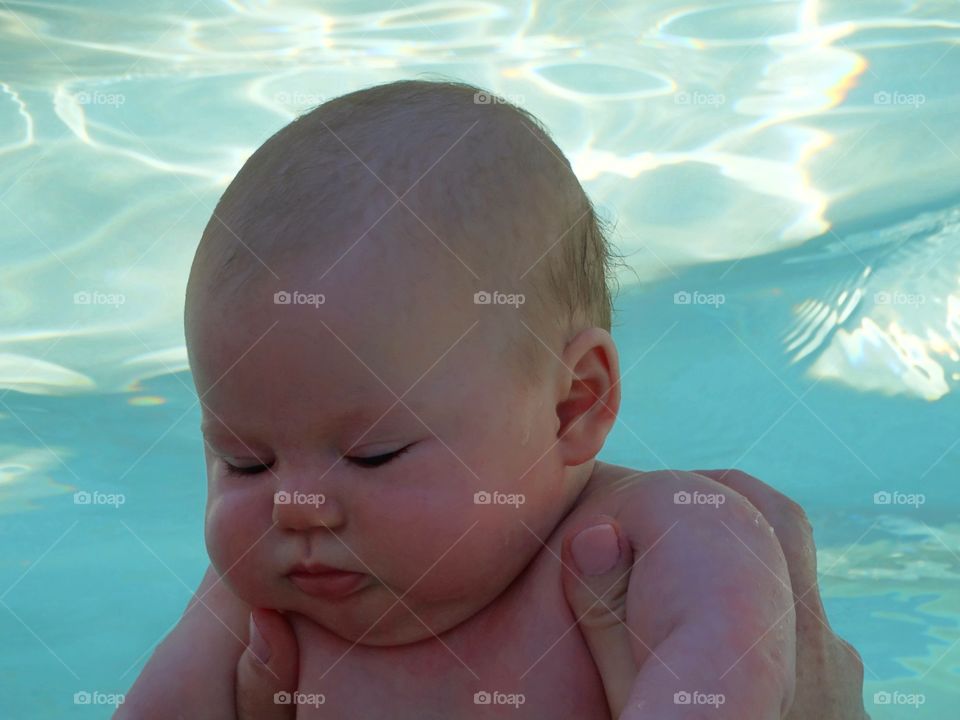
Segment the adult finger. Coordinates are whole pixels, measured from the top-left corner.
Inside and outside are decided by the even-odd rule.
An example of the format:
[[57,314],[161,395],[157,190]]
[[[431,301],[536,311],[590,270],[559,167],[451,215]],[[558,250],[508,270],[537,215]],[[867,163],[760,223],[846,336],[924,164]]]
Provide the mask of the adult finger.
[[602,679],[612,717],[619,717],[629,698],[630,690],[638,671],[632,652],[626,621],[626,604],[633,554],[630,544],[623,536],[616,520],[608,516],[599,516],[576,527],[565,536],[562,546],[563,586],[567,601],[578,623]]
[[239,720],[288,720],[296,717],[296,706],[293,702],[293,694],[297,689],[299,660],[297,641],[290,624],[279,612],[256,608],[250,615],[249,644],[238,662],[236,680],[236,701]]

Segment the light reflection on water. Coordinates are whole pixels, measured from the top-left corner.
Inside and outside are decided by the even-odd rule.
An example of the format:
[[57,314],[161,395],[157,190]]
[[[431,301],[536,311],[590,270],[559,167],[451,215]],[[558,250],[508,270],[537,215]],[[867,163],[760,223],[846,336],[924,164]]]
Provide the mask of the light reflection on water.
[[[0,587],[6,590],[77,517],[71,494],[96,487],[131,494],[125,520],[149,539],[184,577],[200,571],[202,469],[181,324],[186,274],[199,236],[222,190],[249,154],[283,124],[325,99],[371,84],[429,73],[470,81],[523,104],[547,124],[603,213],[617,220],[616,241],[632,266],[616,333],[628,365],[647,357],[624,387],[624,418],[608,447],[608,460],[645,465],[743,464],[802,501],[822,535],[820,566],[834,623],[864,651],[869,688],[927,691],[929,717],[956,708],[958,544],[952,390],[960,378],[960,209],[960,128],[958,106],[960,4],[898,0],[721,3],[429,2],[393,6],[379,2],[284,3],[234,1],[219,4],[155,2],[148,13],[120,3],[5,2],[0,11],[0,349],[0,515],[12,537]],[[40,594],[90,561],[82,549],[131,543],[109,512],[77,524],[65,544],[6,600],[40,634],[69,632],[45,615],[30,616]],[[107,687],[161,633],[180,597],[158,606],[164,578],[153,577],[137,599],[153,612],[157,625],[123,645],[114,633],[83,641],[121,649],[123,657],[101,675]],[[780,414],[777,382],[759,392],[768,369],[808,395],[825,427]],[[926,492],[932,503],[911,516],[863,499],[887,486]],[[156,529],[171,505],[153,486],[167,486],[189,508],[169,537]],[[677,290],[724,294],[723,308],[688,308],[669,301]],[[675,436],[693,410],[705,416],[698,448]],[[847,461],[841,500],[825,482]],[[23,642],[43,669],[46,651],[27,634]],[[90,586],[89,615],[101,613],[101,590]],[[688,360],[705,346],[717,355],[705,366]],[[94,573],[101,586],[121,587],[105,569]],[[871,707],[874,718],[898,717],[882,707]]]

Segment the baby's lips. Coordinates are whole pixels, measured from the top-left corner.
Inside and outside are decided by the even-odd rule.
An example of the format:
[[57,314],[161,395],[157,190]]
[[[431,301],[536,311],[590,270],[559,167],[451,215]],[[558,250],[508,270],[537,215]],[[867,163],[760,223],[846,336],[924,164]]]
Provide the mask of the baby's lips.
[[307,562],[305,563],[299,563],[290,569],[288,574],[311,574],[334,573],[338,573],[357,572],[347,569],[315,562]]

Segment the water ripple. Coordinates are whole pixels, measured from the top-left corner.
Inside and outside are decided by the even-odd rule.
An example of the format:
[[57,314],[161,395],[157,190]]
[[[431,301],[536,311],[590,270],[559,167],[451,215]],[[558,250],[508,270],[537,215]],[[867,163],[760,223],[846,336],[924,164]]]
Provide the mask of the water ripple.
[[[426,74],[467,79],[520,103],[542,118],[569,156],[591,195],[617,221],[619,250],[636,259],[622,283],[660,279],[706,263],[785,253],[881,212],[889,218],[925,203],[945,206],[960,181],[960,105],[953,80],[960,72],[960,6],[875,0],[854,4],[828,0],[764,3],[602,4],[587,11],[580,3],[433,1],[387,7],[382,3],[232,2],[214,5],[167,2],[146,13],[115,3],[88,5],[11,0],[0,11],[0,56],[8,69],[0,88],[0,244],[4,252],[0,351],[18,359],[10,385],[70,393],[86,385],[52,378],[40,360],[108,391],[181,365],[165,354],[182,352],[181,303],[187,268],[200,233],[219,193],[249,154],[284,123],[326,99],[365,85]],[[920,322],[906,309],[889,318],[855,287],[854,273],[798,309],[798,326],[785,328],[787,351],[826,377],[848,376],[856,366],[856,388],[942,396],[954,377],[943,350],[954,346],[952,321]],[[123,306],[79,306],[69,299],[78,291],[125,298]],[[931,307],[952,308],[952,285],[927,286]],[[25,329],[80,328],[51,341],[29,336]]]

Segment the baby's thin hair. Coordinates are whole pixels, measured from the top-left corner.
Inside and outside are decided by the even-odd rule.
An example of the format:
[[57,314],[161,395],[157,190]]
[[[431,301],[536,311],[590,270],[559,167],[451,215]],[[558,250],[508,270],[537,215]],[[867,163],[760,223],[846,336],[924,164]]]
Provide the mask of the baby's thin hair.
[[445,78],[437,81],[417,80],[398,81],[375,86],[343,96],[359,110],[387,107],[395,104],[436,103],[494,105],[505,114],[512,114],[570,174],[565,179],[572,185],[574,202],[564,205],[567,212],[561,223],[566,230],[541,260],[547,268],[546,277],[550,285],[547,297],[561,304],[570,320],[580,313],[588,324],[610,331],[614,312],[611,287],[618,282],[614,268],[623,261],[611,245],[613,225],[597,213],[594,205],[576,178],[571,164],[541,121],[526,109],[481,87],[464,82]]
[[[613,315],[611,285],[615,283],[614,264],[618,259],[610,244],[611,225],[598,215],[564,155],[541,122],[527,110],[474,85],[450,79],[428,80],[416,79],[380,84],[336,97],[307,112],[275,134],[253,154],[224,193],[203,235],[221,237],[213,282],[238,287],[250,273],[263,272],[263,265],[248,258],[262,242],[293,246],[318,233],[304,231],[309,213],[344,213],[369,194],[364,190],[373,172],[390,183],[390,165],[397,165],[422,178],[423,147],[464,141],[458,151],[459,167],[453,162],[443,165],[444,182],[433,189],[443,207],[459,210],[444,231],[474,238],[480,223],[492,223],[497,232],[489,233],[477,251],[502,265],[505,258],[526,258],[516,266],[526,270],[515,282],[536,297],[523,311],[532,323],[553,322],[566,336],[583,327],[595,326],[610,331]],[[543,358],[542,343],[526,334],[523,366],[533,372]],[[393,137],[384,161],[364,151],[385,138],[385,127],[394,130],[399,125],[404,130]],[[539,215],[550,219],[533,227],[531,218]],[[503,219],[513,215],[525,218],[519,221]],[[482,128],[462,135],[463,128]],[[390,188],[398,195],[407,188]]]

